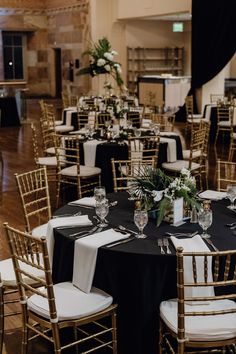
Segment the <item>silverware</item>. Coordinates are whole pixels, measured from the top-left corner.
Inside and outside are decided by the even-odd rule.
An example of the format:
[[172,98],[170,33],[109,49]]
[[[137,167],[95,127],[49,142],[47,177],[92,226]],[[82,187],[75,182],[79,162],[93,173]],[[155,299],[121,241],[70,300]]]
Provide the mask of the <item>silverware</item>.
[[106,245],[107,248],[109,248],[125,243],[129,242],[136,239],[134,238],[136,237],[130,236],[127,238],[122,240],[109,244]]
[[81,215],[82,214],[79,210],[79,212],[77,212],[73,214],[68,214],[70,213],[66,214],[55,215],[51,218],[56,219],[54,218],[67,217],[72,217]]
[[114,201],[109,203],[109,207],[116,206],[118,203],[118,201]]
[[232,223],[225,224],[225,226],[231,227],[236,225],[236,222],[232,222]]
[[192,237],[196,235],[197,233],[198,235],[198,231],[196,231],[192,233],[174,233],[166,232],[165,234],[169,236],[180,237],[184,237],[182,236],[188,237]]
[[60,226],[56,227],[56,229],[61,230],[65,229],[69,229],[77,227],[84,227],[89,226],[91,225],[76,224],[72,224],[74,225],[70,225]]
[[236,229],[236,225],[234,225],[229,228],[232,230]]
[[169,242],[168,238],[164,238],[163,240],[163,244],[165,248],[166,246],[166,250],[167,254],[171,254],[171,251],[169,247]]
[[122,231],[126,231],[133,234],[133,235],[137,235],[137,232],[136,232],[121,225],[119,225],[118,228],[119,229]]
[[162,239],[158,239],[157,242],[159,248],[160,246],[161,254],[165,254],[165,252],[163,246],[163,240]]
[[220,250],[213,244],[212,240],[205,238],[204,239],[210,246],[211,244],[211,246],[214,250],[214,251],[218,252]]
[[83,237],[84,236],[86,236],[90,234],[95,233],[98,229],[102,229],[100,227],[96,226],[94,227],[90,230],[89,231],[85,231],[85,230],[70,234],[70,235],[68,236],[73,237],[80,235]]

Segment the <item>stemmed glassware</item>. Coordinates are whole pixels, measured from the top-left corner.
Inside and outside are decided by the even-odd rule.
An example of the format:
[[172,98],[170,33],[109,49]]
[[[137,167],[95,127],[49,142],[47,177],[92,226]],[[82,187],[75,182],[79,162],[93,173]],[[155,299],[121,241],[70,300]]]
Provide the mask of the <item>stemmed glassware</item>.
[[94,190],[94,197],[96,202],[100,202],[104,199],[106,198],[106,191],[104,186],[97,186],[99,187],[95,187]]
[[136,127],[134,129],[134,134],[136,138],[139,138],[141,135],[141,130]]
[[210,209],[205,209],[201,208],[198,213],[198,222],[202,229],[203,229],[203,234],[202,232],[201,237],[206,239],[209,238],[210,238],[210,236],[207,232],[207,229],[211,226],[213,218],[212,215],[212,210]]
[[236,209],[234,204],[236,197],[236,185],[229,184],[228,186],[227,184],[227,196],[231,203],[232,204],[228,206],[229,209],[234,210]]
[[136,209],[134,212],[134,222],[137,227],[138,227],[139,231],[139,232],[136,236],[137,238],[141,238],[143,239],[147,237],[143,232],[143,230],[147,224],[148,222],[148,214],[146,210]]
[[99,224],[96,226],[103,228],[107,226],[105,219],[108,214],[109,210],[109,203],[107,199],[105,198],[100,201],[98,201],[96,202],[95,211],[96,214],[100,220]]

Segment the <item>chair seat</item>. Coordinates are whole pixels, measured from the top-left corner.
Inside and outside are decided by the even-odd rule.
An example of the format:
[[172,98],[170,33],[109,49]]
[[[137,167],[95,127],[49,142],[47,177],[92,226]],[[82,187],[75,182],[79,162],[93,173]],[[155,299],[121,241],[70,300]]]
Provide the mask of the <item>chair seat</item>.
[[60,125],[55,127],[55,131],[58,133],[69,132],[75,129],[74,128],[73,126],[65,125]]
[[[79,176],[82,177],[87,177],[99,174],[101,173],[101,169],[97,167],[92,167],[81,165],[80,166],[80,172]],[[77,166],[75,165],[68,167],[61,170],[59,173],[60,174],[64,176],[69,176],[74,177],[78,176],[77,173]]]
[[230,128],[231,124],[231,122],[229,121],[220,121],[218,124],[219,127],[226,127]]
[[[183,158],[184,160],[188,160],[190,157],[190,150],[183,150]],[[201,150],[197,150],[193,151],[192,157],[195,158],[201,156]]]
[[53,155],[57,154],[56,153],[55,147],[49,147],[51,148],[47,148],[45,152],[48,154]]
[[191,118],[195,119],[199,119],[203,118],[202,114],[194,114],[192,115],[188,115],[188,119],[193,119]]
[[[177,160],[177,161],[170,163],[163,163],[162,166],[163,169],[174,172],[179,172],[183,168],[189,169],[189,161],[187,160]],[[200,168],[200,164],[193,162],[192,161],[191,167],[191,171],[193,171],[199,168]]]
[[[8,259],[0,261],[0,268],[1,276],[3,283],[4,286],[7,286],[12,287],[17,285],[16,282],[15,274],[11,258],[8,258]],[[44,273],[40,270],[35,269],[28,265],[21,262],[19,263],[21,263],[24,270],[27,271],[33,272],[34,275],[41,278],[44,277]],[[28,284],[35,284],[35,281],[25,276],[23,276],[25,280],[26,280]]]
[[55,126],[58,126],[63,124],[63,120],[55,120]]
[[46,223],[41,225],[40,225],[36,227],[32,230],[32,236],[39,238],[45,236],[46,238],[48,223]]
[[[53,286],[55,298],[57,313],[59,321],[71,319],[78,319],[82,317],[91,315],[103,310],[110,306],[112,304],[113,298],[109,295],[101,290],[93,287],[90,293],[84,293],[79,289],[75,287],[72,283],[68,282],[63,282],[65,283],[60,283]],[[30,310],[45,318],[50,319],[49,314],[48,303],[47,299],[40,297],[42,296],[34,295],[28,299],[27,303],[29,310]]]
[[57,160],[55,156],[51,156],[53,157],[40,157],[37,159],[37,163],[40,165],[45,166],[43,165],[48,166],[55,166],[56,168],[57,164]]
[[[185,335],[189,340],[200,341],[210,341],[223,340],[232,338],[236,336],[236,313],[234,314],[229,314],[209,316],[193,316],[185,318]],[[170,329],[175,333],[177,333],[177,300],[175,299],[162,302],[160,306],[160,315],[163,320]],[[211,301],[207,304],[202,305],[189,305],[185,304],[185,312],[195,311],[194,310],[203,312],[206,311],[216,311],[224,309],[236,309],[236,303],[231,300],[218,300],[216,301]]]
[[201,117],[198,118],[198,117],[195,118],[194,116],[193,118],[189,118],[187,119],[188,123],[192,123],[199,124],[202,122],[209,122],[209,119]]

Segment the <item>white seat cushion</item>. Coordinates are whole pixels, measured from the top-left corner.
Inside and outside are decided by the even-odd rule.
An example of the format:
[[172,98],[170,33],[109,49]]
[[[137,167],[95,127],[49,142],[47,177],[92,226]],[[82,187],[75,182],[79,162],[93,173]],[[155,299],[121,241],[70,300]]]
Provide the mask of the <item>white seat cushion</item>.
[[[209,341],[222,340],[232,338],[236,336],[236,313],[232,314],[228,314],[211,316],[193,316],[185,318],[185,335],[189,340],[202,341]],[[163,320],[171,330],[175,333],[177,333],[177,299],[171,299],[173,300],[163,301],[160,306],[160,315]],[[219,300],[215,301],[208,301],[207,304],[201,305],[189,305],[185,304],[185,312],[200,311],[216,311],[224,309],[236,309],[236,302],[229,300]]]
[[[162,164],[162,168],[169,171],[176,172],[181,171],[182,168],[184,168],[188,169],[189,167],[189,161],[187,160],[177,160],[177,161],[170,163],[164,163]],[[198,169],[200,166],[200,164],[193,162],[192,161],[191,167],[191,171]]]
[[74,130],[74,127],[72,126],[62,125],[58,125],[60,126],[56,126],[55,129],[56,132],[62,132],[60,133],[67,132]]
[[[57,314],[59,321],[70,319],[76,319],[96,313],[105,309],[112,304],[113,298],[101,290],[93,287],[90,293],[85,293],[80,290],[71,283],[69,282],[63,282],[65,283],[60,283],[53,286],[56,304]],[[33,295],[28,299],[27,303],[30,310],[44,317],[49,319],[49,315],[48,300],[38,295]]]
[[55,155],[56,154],[55,147],[51,147],[46,149],[46,153],[53,155]]
[[44,223],[46,224],[43,224],[34,228],[32,231],[32,236],[39,238],[43,236],[47,237],[46,236],[47,232],[48,223]]
[[57,164],[57,160],[55,156],[51,156],[53,157],[39,157],[37,161],[38,164],[45,166],[55,166],[56,168]]
[[193,123],[199,124],[201,122],[209,122],[209,119],[207,118],[201,118],[193,117],[193,120],[192,118],[188,118],[187,121],[190,123],[195,122]]
[[55,126],[58,126],[63,124],[63,120],[55,120]]
[[[79,176],[83,177],[87,177],[99,174],[101,173],[101,169],[97,167],[92,167],[81,165],[80,166],[80,172]],[[74,165],[69,167],[68,167],[61,170],[60,173],[61,175],[75,177],[77,176],[77,169],[76,165]]]
[[218,124],[218,126],[223,127],[230,127],[231,126],[231,122],[229,121],[220,121]]
[[[190,157],[190,150],[183,150],[183,158],[184,160],[188,160]],[[193,151],[192,157],[195,158],[201,156],[201,150],[197,150]]]
[[[2,261],[0,261],[0,271],[3,283],[3,285],[8,286],[16,286],[16,281],[15,274],[11,257],[7,259]],[[20,262],[21,265],[22,263],[22,268],[26,271],[30,272],[36,276],[41,278],[44,277],[44,272],[43,272],[24,263]],[[23,275],[22,275],[25,280],[26,280],[28,284],[32,284],[36,282],[35,281]]]

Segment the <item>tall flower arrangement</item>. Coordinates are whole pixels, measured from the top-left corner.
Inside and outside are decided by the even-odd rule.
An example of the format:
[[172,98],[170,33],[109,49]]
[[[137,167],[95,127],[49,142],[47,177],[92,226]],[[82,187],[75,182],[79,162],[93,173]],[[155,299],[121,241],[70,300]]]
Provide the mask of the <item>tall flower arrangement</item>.
[[97,42],[92,45],[88,50],[83,53],[83,55],[89,55],[90,58],[90,62],[89,66],[81,69],[76,73],[79,75],[89,74],[93,77],[100,74],[110,74],[115,80],[118,86],[122,87],[124,83],[121,74],[122,71],[120,63],[114,60],[115,56],[118,54],[114,49],[113,51],[111,45],[108,40],[108,39],[104,37]]

